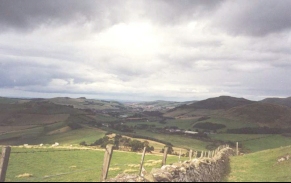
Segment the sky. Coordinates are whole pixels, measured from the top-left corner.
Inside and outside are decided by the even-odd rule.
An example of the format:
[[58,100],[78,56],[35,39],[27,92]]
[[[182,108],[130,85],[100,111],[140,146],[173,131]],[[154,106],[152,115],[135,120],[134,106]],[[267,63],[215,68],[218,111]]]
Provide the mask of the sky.
[[82,97],[100,99],[127,100],[136,100],[140,101],[155,100],[185,101],[205,99],[224,95],[236,97],[241,97],[252,100],[259,100],[269,97],[291,97],[291,0],[185,0],[49,0],[0,0],[0,96],[9,97],[30,97],[34,98],[71,97],[75,98]]

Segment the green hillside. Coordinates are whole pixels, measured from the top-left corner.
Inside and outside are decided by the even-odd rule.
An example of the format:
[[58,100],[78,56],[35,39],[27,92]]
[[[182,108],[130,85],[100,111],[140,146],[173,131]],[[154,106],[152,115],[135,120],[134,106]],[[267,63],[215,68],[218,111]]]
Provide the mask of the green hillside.
[[[84,149],[56,148],[47,147],[39,148],[32,148],[12,147],[12,152],[10,158],[6,179],[6,182],[100,182],[101,171],[104,155],[104,150]],[[112,178],[121,173],[138,173],[139,164],[141,159],[141,153],[114,151],[110,165],[108,178]],[[162,156],[158,155],[153,155],[146,153],[144,167],[149,173],[152,168],[159,168],[161,165]],[[167,164],[178,162],[178,156],[173,156],[169,155],[167,159]]]
[[291,97],[287,97],[289,98],[267,98],[261,101],[261,102],[265,103],[269,103],[274,104],[282,105],[286,106],[291,107]]
[[49,101],[55,104],[63,105],[67,105],[72,106],[75,108],[82,109],[92,109],[96,110],[113,109],[123,109],[124,107],[124,105],[119,102],[113,101],[99,100],[91,99],[87,99],[83,97],[79,98],[60,97],[56,97],[58,98],[47,99],[47,101]]
[[291,146],[286,146],[281,148],[271,149],[249,154],[246,154],[242,156],[237,156],[231,157],[230,166],[230,171],[229,175],[225,179],[225,181],[232,182],[291,182],[291,169],[290,162],[291,164],[291,159],[284,161],[278,163],[277,160],[282,157],[287,155],[291,155]]

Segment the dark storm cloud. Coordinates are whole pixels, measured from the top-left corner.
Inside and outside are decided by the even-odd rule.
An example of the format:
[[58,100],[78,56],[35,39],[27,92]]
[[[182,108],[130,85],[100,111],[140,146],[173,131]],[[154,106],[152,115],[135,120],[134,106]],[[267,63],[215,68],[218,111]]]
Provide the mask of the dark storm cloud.
[[234,35],[239,35],[239,34],[255,36],[265,36],[265,35],[291,29],[291,13],[290,9],[291,5],[291,0],[253,0],[251,1],[226,1],[217,11],[212,18],[212,22],[211,25],[215,27],[219,27]]
[[171,0],[158,0],[154,1],[138,0],[103,0],[101,1],[89,0],[22,0],[0,0],[0,30],[20,29],[21,30],[32,30],[43,25],[57,25],[71,23],[73,22],[82,24],[88,22],[93,22],[95,26],[94,29],[101,29],[117,23],[133,19],[133,17],[142,18],[150,18],[152,22],[157,22],[163,24],[169,24],[178,23],[181,21],[188,20],[207,13],[220,4],[223,1],[199,0],[194,1],[190,0],[183,0],[179,1]]
[[272,95],[287,95],[291,92],[290,84],[291,35],[289,31],[291,19],[288,9],[291,5],[291,1],[254,0],[250,1],[210,0],[75,0],[0,0],[0,91],[14,91],[21,96],[23,91],[32,92],[28,95],[34,97],[36,93],[73,94],[85,94],[115,96],[144,98],[193,99],[200,99],[222,95],[245,96],[254,97]]
[[0,57],[0,87],[15,87],[36,86],[34,85],[40,86],[44,86],[56,78],[61,79],[68,82],[73,78],[75,84],[82,83],[89,83],[93,81],[82,76],[84,75],[77,75],[74,73],[72,73],[66,69],[66,63],[55,65],[57,64],[52,64],[46,63],[48,64],[39,63],[31,61],[27,58],[24,57],[20,59]]
[[53,25],[66,24],[72,22],[78,22],[83,23],[89,21],[95,21],[100,26],[110,25],[116,21],[122,15],[116,16],[115,10],[120,11],[116,7],[123,7],[118,5],[120,1],[107,0],[102,2],[93,0],[49,0],[1,0],[0,3],[0,28],[5,30],[6,29],[11,29],[30,30],[40,26],[43,24]]
[[156,1],[144,1],[143,8],[144,6],[145,11],[143,15],[150,17],[153,20],[163,24],[174,24],[179,23],[184,21],[195,20],[199,17],[202,16],[208,16],[208,14],[220,5],[223,1],[224,0],[214,0],[216,1],[210,0],[178,0],[180,1],[174,0],[160,0]]

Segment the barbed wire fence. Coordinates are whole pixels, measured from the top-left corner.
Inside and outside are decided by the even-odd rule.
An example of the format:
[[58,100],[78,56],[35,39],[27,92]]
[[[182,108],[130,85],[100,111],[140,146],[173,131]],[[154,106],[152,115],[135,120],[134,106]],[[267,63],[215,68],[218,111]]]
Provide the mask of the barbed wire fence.
[[[116,163],[110,166],[110,161],[112,156],[112,152],[110,153],[106,161],[106,148],[105,151],[104,158],[102,163],[102,157],[97,160],[88,160],[92,163],[87,164],[82,162],[86,160],[86,151],[92,153],[97,150],[91,149],[66,149],[44,148],[16,148],[9,153],[15,160],[10,163],[16,168],[18,164],[25,168],[22,170],[11,170],[9,173],[9,181],[23,182],[24,179],[25,181],[38,182],[69,180],[61,177],[70,176],[71,180],[77,174],[82,174],[90,172],[95,178],[95,182],[100,176],[100,181],[103,181],[107,179],[107,175],[109,171],[118,171],[122,173],[136,173],[141,174],[141,169],[149,171],[152,166],[158,166],[160,167],[166,163],[167,155],[167,149],[160,160],[156,160],[147,159],[147,163],[144,164],[144,156],[140,162],[136,162],[136,164],[124,164]],[[223,145],[212,151],[195,151],[189,150],[189,155],[188,160],[206,157],[211,158],[215,156],[217,152],[223,148],[230,147],[227,145]],[[177,162],[181,162],[181,152],[177,157]],[[66,161],[70,161],[73,166],[69,167]],[[33,175],[26,172],[41,172]],[[31,161],[41,161],[36,165]],[[0,158],[3,154],[3,151],[1,151]],[[1,159],[0,165],[2,165],[2,158]],[[63,156],[61,152],[65,152]],[[7,164],[6,171],[9,163]],[[71,154],[70,152],[76,152]],[[148,163],[150,162],[156,162],[154,163]],[[104,162],[108,161],[107,164]],[[143,155],[145,155],[145,150]],[[0,167],[1,170],[4,169]],[[15,179],[16,177],[20,179]]]
[[[40,182],[47,181],[50,179],[57,177],[87,172],[91,171],[92,173],[97,174],[101,171],[101,166],[94,166],[94,164],[88,167],[84,163],[80,163],[86,154],[84,156],[84,151],[90,151],[90,149],[42,149],[19,148],[9,153],[10,157],[17,160],[13,161],[10,161],[10,165],[15,165],[12,167],[16,167],[18,163],[20,167],[24,167],[23,170],[14,171],[14,170],[9,171],[9,179],[18,177],[20,182],[23,182],[24,178],[28,178],[24,181],[31,181],[35,182],[36,181]],[[66,159],[61,161],[59,157],[62,152],[66,152],[61,157],[67,156],[69,152],[76,152],[71,154],[70,157],[71,158],[79,161],[72,161],[73,166],[69,167],[64,167],[63,162],[71,160]],[[55,168],[57,171],[48,171],[48,174],[44,175],[48,167],[52,167],[51,169]],[[8,168],[8,162],[7,165],[0,167],[1,171],[5,169],[6,172]],[[33,175],[26,172],[36,172],[35,169],[38,169],[39,175],[35,174]],[[40,161],[38,167],[31,167],[38,163],[32,162],[33,161]],[[2,165],[3,154],[3,150],[0,155],[1,158],[0,165]],[[2,174],[3,181],[0,182],[4,182],[6,175]],[[80,151],[80,155],[75,153]],[[13,179],[13,181],[18,181],[17,179]],[[3,149],[7,147],[2,147]],[[44,161],[46,165],[43,164]]]

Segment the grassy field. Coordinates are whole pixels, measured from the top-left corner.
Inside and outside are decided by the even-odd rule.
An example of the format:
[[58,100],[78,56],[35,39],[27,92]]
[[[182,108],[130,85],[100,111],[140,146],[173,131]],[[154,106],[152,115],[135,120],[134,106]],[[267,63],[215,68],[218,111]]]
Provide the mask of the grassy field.
[[97,114],[99,115],[87,115],[92,118],[97,122],[110,122],[115,121],[119,118],[117,118],[107,115]]
[[36,144],[44,143],[47,144],[52,144],[56,142],[67,145],[74,144],[78,144],[83,141],[84,141],[88,144],[95,142],[95,141],[104,136],[106,132],[98,129],[92,128],[83,128],[81,129],[73,130],[63,133],[55,134],[51,135],[47,135],[41,136],[38,138],[32,141],[31,142],[31,143]]
[[206,122],[210,122],[215,123],[222,124],[226,126],[227,127],[219,131],[225,131],[227,129],[243,128],[246,127],[258,127],[258,125],[254,123],[249,123],[241,121],[237,119],[236,120],[220,117],[212,117],[209,119],[204,121]]
[[[12,152],[10,158],[6,179],[7,182],[54,182],[52,181],[61,182],[93,182],[100,181],[101,169],[103,163],[104,151],[102,150],[80,150],[53,148],[42,148],[36,149],[16,147],[12,147]],[[108,177],[114,177],[120,173],[138,173],[139,165],[141,158],[141,153],[124,152],[114,151],[113,154]],[[144,167],[149,173],[152,168],[157,168],[161,167],[162,156],[146,154],[145,159]],[[178,156],[168,156],[167,164],[178,162]],[[42,152],[47,151],[49,152]]]
[[144,124],[149,125],[155,125],[156,128],[162,128],[172,126],[176,126],[181,129],[188,130],[190,127],[190,130],[195,122],[195,120],[188,120],[190,119],[184,120],[180,119],[176,119],[174,120],[167,120],[165,124],[164,124],[157,122],[140,122],[138,121],[126,122],[126,125],[134,127],[136,125]]
[[191,149],[196,150],[206,150],[206,146],[211,143],[191,138],[186,137],[181,135],[165,134],[157,133],[153,133],[148,131],[142,130],[137,130],[137,134],[141,135],[146,136],[152,137],[157,139],[166,141],[172,143],[175,147]]
[[291,164],[291,159],[278,163],[277,162],[278,158],[287,154],[291,154],[291,146],[287,146],[280,148],[267,150],[249,154],[242,156],[237,156],[231,157],[230,166],[230,174],[226,177],[224,181],[235,182],[291,182],[291,169],[290,162]]
[[282,146],[286,146],[291,145],[291,137],[287,137],[280,135],[259,134],[214,134],[210,136],[210,137],[214,139],[219,140],[235,142],[239,142],[243,147],[242,151],[245,152],[255,152],[268,149],[281,147]]
[[114,101],[96,100],[93,99],[77,98],[58,97],[56,98],[49,99],[47,100],[56,104],[63,105],[70,105],[75,107],[73,108],[84,109],[93,109],[97,110],[110,109],[117,109],[125,107],[121,103]]

